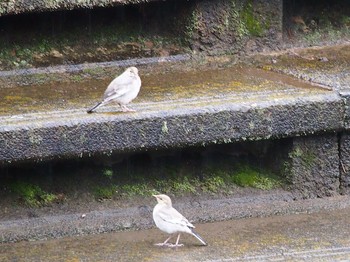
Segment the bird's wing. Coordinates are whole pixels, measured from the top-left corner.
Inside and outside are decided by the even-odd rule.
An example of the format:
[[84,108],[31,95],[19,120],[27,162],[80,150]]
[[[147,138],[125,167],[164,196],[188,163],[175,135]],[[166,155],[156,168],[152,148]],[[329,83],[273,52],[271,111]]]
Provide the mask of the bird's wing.
[[188,220],[175,209],[173,208],[166,208],[168,209],[163,209],[159,210],[159,215],[161,219],[169,223],[185,226],[191,228],[195,228]]
[[128,92],[133,81],[133,77],[130,77],[124,73],[116,78],[110,83],[105,92],[104,95],[103,99],[105,100],[114,99],[123,95]]

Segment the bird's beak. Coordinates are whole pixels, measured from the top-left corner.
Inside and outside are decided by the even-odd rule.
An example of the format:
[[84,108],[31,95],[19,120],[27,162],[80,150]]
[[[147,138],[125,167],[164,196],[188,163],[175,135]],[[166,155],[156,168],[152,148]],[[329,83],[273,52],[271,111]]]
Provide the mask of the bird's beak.
[[152,195],[153,197],[158,198],[158,195]]

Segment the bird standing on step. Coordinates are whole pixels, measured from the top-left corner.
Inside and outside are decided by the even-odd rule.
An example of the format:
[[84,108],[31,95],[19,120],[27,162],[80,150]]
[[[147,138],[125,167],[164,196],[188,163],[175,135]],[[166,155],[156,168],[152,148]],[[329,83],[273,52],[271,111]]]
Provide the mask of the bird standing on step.
[[161,194],[159,195],[153,195],[157,200],[157,204],[153,210],[153,218],[156,225],[161,231],[171,234],[178,233],[177,240],[175,244],[168,244],[168,242],[172,236],[168,238],[163,242],[155,245],[161,246],[165,246],[176,247],[183,246],[183,244],[179,244],[180,235],[182,232],[190,234],[197,238],[204,246],[208,244],[192,229],[196,228],[183,216],[175,209],[172,206],[172,201],[167,195]]
[[86,112],[91,113],[96,109],[101,106],[111,103],[116,103],[121,107],[123,112],[132,112],[136,111],[125,106],[136,98],[140,90],[141,84],[141,80],[138,74],[138,69],[135,67],[129,67],[120,75],[113,80],[108,86],[104,93],[102,101],[97,104]]

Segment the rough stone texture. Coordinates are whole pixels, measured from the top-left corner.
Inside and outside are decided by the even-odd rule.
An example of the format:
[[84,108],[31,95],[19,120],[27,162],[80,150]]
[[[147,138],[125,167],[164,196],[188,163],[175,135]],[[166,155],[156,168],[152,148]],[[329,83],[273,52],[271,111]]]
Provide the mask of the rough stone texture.
[[339,170],[340,174],[340,192],[343,194],[350,194],[350,136],[348,132],[346,133],[341,135],[341,136],[339,140],[340,166]]
[[344,127],[346,131],[344,133],[340,134],[339,143],[340,166],[339,170],[340,174],[340,192],[343,194],[350,194],[350,138],[349,134],[350,124],[350,89],[344,89],[339,92],[344,101],[345,112],[344,117]]
[[227,103],[199,108],[187,109],[178,108],[161,111],[149,113],[145,112],[134,115],[126,114],[118,114],[114,116],[98,115],[92,117],[83,112],[76,112],[69,115],[60,115],[59,120],[54,113],[51,117],[47,114],[46,118],[39,120],[23,119],[19,122],[15,119],[11,122],[2,122],[0,129],[0,162],[6,162],[20,160],[38,160],[55,157],[67,157],[78,156],[95,152],[119,152],[145,150],[150,149],[230,142],[235,141],[255,140],[317,133],[330,132],[341,129],[343,124],[343,104],[339,96],[331,93],[327,93],[308,97],[256,103]]
[[340,96],[343,98],[344,104],[344,126],[346,130],[350,130],[350,89],[348,88],[347,88],[339,91]]
[[210,54],[249,52],[272,50],[276,48],[282,39],[282,0],[266,1],[254,0],[250,1],[230,0],[223,0],[215,1],[205,0],[197,2],[187,26],[187,32],[191,40],[190,41],[193,49],[197,51],[203,51]]
[[9,0],[7,1],[0,1],[0,16],[4,15],[24,13],[33,12],[52,11],[63,10],[68,10],[80,8],[107,7],[110,6],[132,4],[136,4],[150,2],[153,0],[67,0],[40,1],[36,0]]
[[336,134],[332,134],[328,135],[303,137],[294,137],[288,156],[289,161],[286,161],[286,174],[287,178],[291,184],[291,189],[295,191],[297,198],[312,198],[329,196],[333,196],[339,193],[340,180],[339,167],[338,138]]

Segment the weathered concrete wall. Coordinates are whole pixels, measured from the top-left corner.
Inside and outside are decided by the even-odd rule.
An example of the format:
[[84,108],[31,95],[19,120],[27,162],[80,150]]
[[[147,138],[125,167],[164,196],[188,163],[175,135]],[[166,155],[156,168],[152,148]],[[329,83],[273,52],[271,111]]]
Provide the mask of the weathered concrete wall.
[[331,135],[302,137],[295,137],[288,154],[288,159],[285,163],[286,170],[285,174],[297,198],[312,198],[329,196],[333,196],[339,194],[340,181],[339,164],[338,138],[336,134]]
[[350,135],[347,131],[347,133],[342,134],[339,140],[340,165],[339,169],[340,175],[340,192],[343,194],[350,194]]
[[339,166],[340,178],[340,192],[343,194],[350,194],[350,136],[349,132],[350,128],[350,89],[345,85],[341,91],[340,89],[340,94],[343,99],[344,103],[345,110],[344,119],[344,126],[345,132],[339,135],[339,152],[340,162]]
[[[350,130],[350,85],[349,87],[350,83],[349,82],[345,82],[346,80],[345,78],[344,84],[339,87],[341,88],[339,91],[340,95],[342,98],[344,102],[344,111],[345,109],[344,116],[344,127],[346,130]],[[347,73],[348,77],[350,77],[349,75],[350,75],[348,71]]]
[[111,6],[131,4],[136,4],[149,2],[157,0],[67,0],[40,1],[36,0],[10,0],[6,1],[0,1],[0,16],[4,15],[24,13],[33,12],[54,11],[61,10],[68,10],[80,8],[106,7]]
[[275,49],[282,39],[282,0],[265,1],[257,0],[222,0],[216,1],[204,0],[196,3],[187,26],[187,33],[189,36],[192,49],[196,51],[203,51],[210,54],[230,53],[234,54],[242,52],[252,52]]
[[[208,54],[242,54],[259,51],[268,50],[274,50],[280,43],[282,39],[282,0],[265,1],[259,0],[203,0],[199,1],[192,1],[191,8],[187,8],[187,3],[176,16],[172,25],[181,35],[183,34],[191,48],[195,51],[203,51]],[[17,1],[12,0],[4,2],[0,2],[0,16],[4,15],[33,12],[38,12],[62,10],[68,10],[80,8],[108,7],[112,6],[152,2],[157,0],[107,0],[99,1],[95,0],[91,1],[86,0],[80,1],[73,0],[69,1],[56,0],[54,1],[37,1],[33,0],[27,1],[23,0]],[[144,16],[141,10],[139,16]]]

